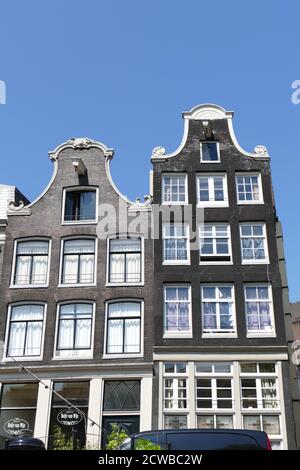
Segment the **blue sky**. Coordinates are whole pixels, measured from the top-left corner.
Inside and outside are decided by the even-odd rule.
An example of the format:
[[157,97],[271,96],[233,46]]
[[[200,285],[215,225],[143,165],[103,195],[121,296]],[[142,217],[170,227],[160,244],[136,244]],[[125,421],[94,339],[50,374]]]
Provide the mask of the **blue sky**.
[[148,193],[148,173],[152,148],[161,144],[170,152],[178,147],[184,130],[180,113],[200,103],[213,102],[235,112],[235,131],[241,146],[250,151],[258,144],[267,145],[271,157],[273,181],[278,214],[283,223],[291,300],[300,299],[299,269],[300,261],[299,241],[300,225],[299,209],[300,195],[299,173],[300,169],[300,105],[291,103],[292,82],[300,78],[299,41],[300,4],[296,0],[264,2],[260,1],[218,0],[159,0],[144,1],[140,0],[74,0],[28,1],[0,0],[0,79],[5,81],[7,90],[6,105],[0,105],[0,183],[17,185],[30,199],[35,198],[45,187],[52,173],[52,165],[48,159],[48,151],[72,136],[87,136],[103,142],[116,150],[111,172],[121,192],[132,198]]

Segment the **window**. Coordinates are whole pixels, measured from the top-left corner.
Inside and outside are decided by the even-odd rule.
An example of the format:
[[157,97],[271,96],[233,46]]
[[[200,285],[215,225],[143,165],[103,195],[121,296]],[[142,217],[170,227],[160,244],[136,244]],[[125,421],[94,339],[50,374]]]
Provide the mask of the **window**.
[[276,378],[241,378],[242,400],[242,407],[246,409],[248,408],[271,409],[277,409],[279,405],[277,387],[277,383]]
[[225,174],[208,174],[204,173],[197,176],[197,202],[198,206],[205,207],[220,207],[228,206],[227,183],[227,179]]
[[233,417],[232,415],[225,415],[213,414],[211,415],[197,415],[197,428],[206,429],[232,429],[234,428]]
[[240,225],[241,248],[242,260],[242,264],[264,263],[268,263],[268,254],[266,232],[266,227],[264,223],[244,223]]
[[109,239],[109,258],[108,281],[110,283],[117,284],[121,283],[136,284],[142,282],[142,268],[141,239]]
[[111,302],[107,304],[107,329],[106,354],[141,354],[141,302],[126,301],[124,302]]
[[170,363],[164,363],[164,409],[169,410],[185,410],[188,408],[187,391],[187,363],[178,363],[172,362]]
[[65,190],[65,197],[64,222],[79,222],[96,221],[96,189],[91,189],[81,190],[75,189],[77,190]]
[[[58,393],[60,397],[53,392],[52,396],[48,449],[53,449],[54,443],[54,438],[58,430],[61,435],[61,437],[65,442],[71,440],[73,435],[72,431],[77,430],[77,443],[78,449],[82,449],[85,445],[87,420],[86,417],[88,412],[89,392],[89,382],[83,381],[79,382],[54,382],[53,387],[54,391]],[[70,402],[73,406],[69,406],[60,396],[61,396]]]
[[166,204],[183,204],[188,202],[187,193],[187,175],[183,174],[175,174],[171,175],[163,175],[162,186],[162,202]]
[[233,286],[225,285],[221,286],[209,285],[201,286],[202,309],[202,313],[203,335],[218,334],[224,333],[228,334],[236,332],[235,321],[234,290]]
[[72,303],[72,304],[59,305],[57,331],[56,349],[55,356],[60,357],[65,357],[90,356],[92,353],[92,336],[93,314],[93,304],[89,303]]
[[200,263],[209,264],[223,264],[232,262],[231,255],[230,230],[230,226],[227,224],[214,224],[206,223],[199,226],[199,234],[200,256]]
[[219,163],[220,161],[219,148],[219,143],[217,142],[201,142],[200,144],[200,148],[201,162],[208,163]]
[[244,288],[247,329],[248,335],[265,335],[269,334],[274,335],[275,333],[273,316],[273,312],[271,292],[271,285],[246,285]]
[[229,409],[233,408],[232,381],[231,377],[232,375],[232,363],[213,363],[199,362],[195,364],[196,380],[196,409]]
[[103,411],[140,411],[140,380],[132,380],[120,381],[116,380],[108,381],[108,379],[105,383],[104,388]]
[[236,175],[237,198],[238,204],[246,204],[263,203],[263,199],[261,181],[261,177],[259,173],[255,174],[242,174]]
[[189,229],[188,225],[184,224],[169,224],[163,226],[163,259],[164,264],[187,264],[190,262],[189,241]]
[[61,284],[93,284],[95,281],[95,239],[72,239],[63,241],[63,256],[61,278]]
[[13,280],[12,284],[16,286],[40,286],[48,284],[48,270],[49,248],[49,241],[39,240],[30,240],[28,241],[18,241],[16,245],[15,264]]
[[274,363],[269,362],[265,363],[252,363],[246,362],[240,364],[241,372],[241,374],[258,374],[256,373],[263,374],[276,374],[276,364]]
[[176,337],[185,336],[191,336],[192,332],[191,307],[191,299],[190,286],[164,286],[164,320],[165,325],[164,329],[165,333],[164,336],[178,336]]
[[25,304],[23,305],[17,305],[10,307],[7,337],[7,357],[37,358],[41,358],[44,323],[44,314],[45,306],[40,304]]
[[260,414],[256,415],[243,415],[243,425],[244,429],[255,430],[261,430],[266,432],[271,439],[272,450],[280,450],[282,445],[282,441],[280,423],[280,419],[279,415],[274,414],[270,415],[263,415]]
[[187,428],[187,416],[185,415],[165,415],[164,418],[164,429],[183,429]]
[[10,439],[16,436],[25,435],[33,435],[34,431],[36,410],[38,389],[38,383],[12,383],[8,384],[3,384],[2,387],[0,413],[0,449],[4,450],[5,442],[6,439]]

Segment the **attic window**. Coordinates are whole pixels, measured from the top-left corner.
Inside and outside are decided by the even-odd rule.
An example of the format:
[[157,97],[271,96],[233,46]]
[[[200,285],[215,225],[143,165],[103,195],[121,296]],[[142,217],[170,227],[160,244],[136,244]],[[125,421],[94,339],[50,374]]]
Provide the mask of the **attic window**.
[[219,144],[218,142],[201,142],[200,144],[200,148],[201,162],[208,163],[220,163]]
[[64,221],[65,222],[96,222],[96,189],[89,189],[87,190],[67,190],[65,194]]

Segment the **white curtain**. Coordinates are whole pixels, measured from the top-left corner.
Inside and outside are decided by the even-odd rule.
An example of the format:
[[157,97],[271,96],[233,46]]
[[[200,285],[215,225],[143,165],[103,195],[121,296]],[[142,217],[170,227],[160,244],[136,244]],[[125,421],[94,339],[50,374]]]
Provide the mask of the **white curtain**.
[[[60,307],[60,317],[58,337],[58,348],[57,355],[62,356],[72,356],[72,357],[88,355],[90,353],[91,341],[92,315],[92,304],[67,304]],[[76,320],[76,331],[74,332],[75,324]],[[75,332],[75,344],[74,341],[74,334]],[[82,349],[75,349],[80,348]]]
[[[120,303],[110,303],[108,309],[108,324],[107,347],[107,353],[129,353],[139,352],[140,348],[140,303],[134,302],[124,302]],[[124,346],[123,343],[123,334],[124,336]],[[133,317],[139,317],[137,318],[131,318]]]
[[[40,355],[43,324],[43,305],[23,305],[13,307],[12,310],[10,322],[10,339],[8,349],[9,355],[14,356],[36,356]],[[27,324],[27,334],[26,331],[26,322]]]
[[[17,259],[15,280],[15,284],[45,284],[47,279],[48,255],[49,245],[49,241],[27,241],[25,242],[19,242],[17,248]],[[30,276],[31,262],[32,264],[32,277],[30,280]]]
[[[141,278],[141,257],[140,253],[141,249],[141,243],[140,239],[118,239],[114,240],[110,240],[110,282],[140,282]],[[126,280],[125,277],[125,255],[126,257]],[[139,253],[132,253],[137,252]]]
[[86,239],[87,240],[71,240],[65,241],[64,246],[63,283],[68,284],[75,284],[78,282],[79,256],[80,255],[81,262],[80,269],[80,283],[88,283],[93,282],[94,278],[95,246],[95,241]]

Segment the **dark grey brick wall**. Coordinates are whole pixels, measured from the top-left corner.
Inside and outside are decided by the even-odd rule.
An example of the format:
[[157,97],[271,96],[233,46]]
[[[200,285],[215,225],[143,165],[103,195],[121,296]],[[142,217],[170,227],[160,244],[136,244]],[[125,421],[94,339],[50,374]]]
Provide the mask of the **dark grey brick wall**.
[[[107,241],[98,239],[97,279],[97,287],[58,287],[61,238],[72,235],[96,235],[96,224],[90,225],[61,225],[62,202],[63,188],[80,184],[99,187],[99,203],[111,204],[115,207],[117,215],[119,208],[119,197],[107,177],[105,167],[105,156],[99,148],[92,148],[82,150],[67,148],[62,150],[58,157],[58,168],[56,177],[52,185],[43,197],[36,202],[31,209],[33,213],[29,216],[9,216],[4,254],[3,275],[0,290],[0,340],[4,340],[7,310],[10,303],[22,301],[42,301],[48,303],[43,364],[53,364],[57,362],[52,360],[53,354],[57,303],[67,300],[91,300],[96,302],[95,336],[94,345],[94,360],[70,361],[74,364],[80,362],[104,363],[128,361],[128,359],[102,359],[104,335],[105,313],[105,301],[109,299],[128,297],[143,299],[145,307],[144,314],[144,359],[136,358],[131,358],[130,362],[152,361],[153,329],[153,311],[152,292],[153,280],[152,257],[152,241],[145,239],[145,287],[105,287],[106,279],[106,269]],[[19,238],[34,236],[49,237],[52,241],[50,276],[49,288],[19,289],[13,289],[9,288],[12,267],[14,240]],[[82,159],[88,171],[87,177],[80,181],[72,165],[73,157]]]

